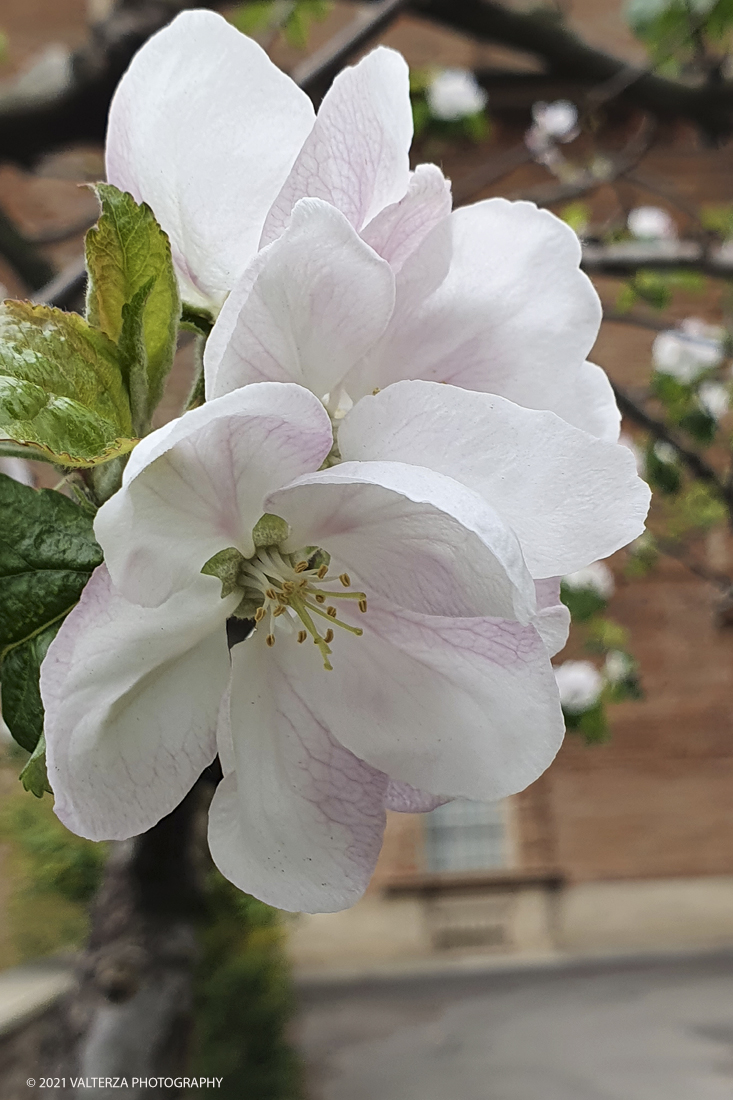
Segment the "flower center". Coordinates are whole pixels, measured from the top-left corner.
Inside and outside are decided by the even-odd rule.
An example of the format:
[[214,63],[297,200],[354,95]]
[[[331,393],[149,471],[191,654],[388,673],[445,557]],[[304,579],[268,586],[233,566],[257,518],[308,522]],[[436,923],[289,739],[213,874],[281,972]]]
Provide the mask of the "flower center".
[[[341,628],[360,637],[362,630],[339,619],[335,600],[356,600],[360,612],[367,612],[367,600],[364,592],[334,590],[333,585],[340,585],[342,589],[351,589],[351,580],[347,573],[329,575],[329,556],[317,547],[290,554],[282,553],[277,545],[259,547],[253,557],[246,559],[236,548],[229,548],[213,556],[202,569],[203,573],[216,576],[222,581],[222,598],[239,589],[243,597],[234,612],[235,617],[253,619],[257,625],[267,625],[266,644],[272,648],[276,640],[276,627],[296,636],[296,641],[303,644],[309,636],[321,651],[325,670],[333,670],[329,659],[336,628]],[[325,620],[319,629],[319,620]]]

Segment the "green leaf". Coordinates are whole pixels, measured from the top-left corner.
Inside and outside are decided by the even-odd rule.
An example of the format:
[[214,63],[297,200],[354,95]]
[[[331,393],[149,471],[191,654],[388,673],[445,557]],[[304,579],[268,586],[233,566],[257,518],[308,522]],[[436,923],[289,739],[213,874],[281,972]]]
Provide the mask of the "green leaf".
[[192,306],[187,303],[183,303],[181,310],[180,327],[207,338],[210,334],[214,324],[214,318],[208,310]]
[[254,2],[244,3],[237,6],[228,16],[229,21],[242,33],[250,36],[258,31],[266,29],[270,26],[275,5],[274,0],[254,0]]
[[0,474],[0,671],[4,717],[15,739],[28,750],[34,749],[42,728],[42,709],[38,686],[38,672],[45,653],[59,625],[78,600],[91,572],[102,562],[102,553],[94,538],[91,517],[85,509],[53,490],[35,490]]
[[133,435],[129,402],[114,346],[104,334],[92,328],[78,315],[45,306],[16,301],[8,301],[0,306],[0,433],[16,443],[35,446],[41,454],[62,465],[76,467],[90,467],[130,451],[137,441]]
[[591,588],[573,588],[562,582],[560,598],[570,612],[572,619],[576,621],[587,621],[606,608],[608,600]]
[[4,719],[17,742],[29,751],[33,751],[43,731],[44,711],[39,688],[40,667],[49,646],[62,622],[58,620],[45,629],[10,649],[2,663],[2,710]]
[[25,789],[38,798],[42,798],[44,793],[53,793],[48,780],[46,766],[46,746],[44,737],[42,733],[33,752],[20,774],[20,779]]
[[143,434],[160,399],[174,357],[180,308],[180,301],[168,237],[158,224],[149,205],[136,203],[132,196],[108,184],[99,183],[94,188],[102,206],[102,214],[96,226],[87,233],[86,250],[89,279],[87,295],[87,317],[90,324],[101,329],[118,347],[121,368],[130,390],[133,423],[138,433]]

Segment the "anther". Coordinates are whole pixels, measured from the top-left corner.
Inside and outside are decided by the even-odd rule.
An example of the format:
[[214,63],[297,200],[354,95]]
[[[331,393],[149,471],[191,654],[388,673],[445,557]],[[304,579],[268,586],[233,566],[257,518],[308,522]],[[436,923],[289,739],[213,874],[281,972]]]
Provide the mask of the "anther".
[[307,636],[307,631],[302,630],[298,632],[297,639],[297,643],[302,643],[306,640]]
[[330,628],[325,632],[324,639],[327,644],[333,641],[334,635],[334,631]]
[[327,615],[335,619],[337,615],[337,609],[333,606],[328,606],[326,609]]
[[256,624],[262,621],[266,614],[265,607],[261,606],[256,609],[254,617]]
[[275,638],[274,634],[268,634],[266,637],[266,643],[268,647],[273,647],[275,643]]
[[271,587],[265,590],[265,595],[268,599],[273,600],[277,600],[277,592]]
[[308,564],[307,560],[300,560],[294,567],[294,571],[297,573],[301,573],[308,569]]
[[340,581],[344,587],[348,587],[351,585],[351,581],[350,577],[348,573],[344,572],[339,577]]
[[291,594],[295,589],[295,584],[291,581],[284,581],[282,586],[283,592],[287,595]]
[[318,569],[317,573],[317,577],[320,579],[324,579],[328,571],[328,566],[324,564]]
[[317,593],[314,597],[316,602],[320,604],[326,603],[325,602],[325,596],[319,593]]
[[365,613],[367,610],[367,598],[361,598],[358,603],[359,611]]
[[280,604],[275,608],[273,612],[273,616],[276,617],[284,613],[286,609],[286,605]]

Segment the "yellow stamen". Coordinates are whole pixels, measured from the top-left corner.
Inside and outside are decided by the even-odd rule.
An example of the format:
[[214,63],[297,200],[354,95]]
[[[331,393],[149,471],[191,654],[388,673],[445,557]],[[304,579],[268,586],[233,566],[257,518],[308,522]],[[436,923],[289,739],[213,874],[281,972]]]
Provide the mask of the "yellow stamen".
[[273,647],[275,643],[275,635],[271,633],[266,636],[266,643],[268,647]]
[[318,569],[317,574],[318,578],[322,580],[326,575],[328,571],[328,566],[324,564]]
[[280,604],[273,610],[273,617],[277,617],[285,612],[287,606]]
[[260,622],[265,618],[266,612],[264,605],[256,609],[254,617],[256,623]]
[[339,579],[344,587],[350,587],[351,583],[350,577],[348,573],[344,572],[345,573],[340,574]]
[[308,569],[308,564],[307,560],[300,560],[294,567],[294,571],[297,573],[301,573]]
[[329,628],[326,632],[324,636],[324,641],[328,644],[333,640],[334,636],[334,631]]
[[315,600],[320,604],[326,603],[325,602],[325,595],[319,593],[315,595]]
[[333,606],[327,606],[326,611],[327,615],[333,618],[337,617],[337,609]]
[[360,612],[365,613],[367,610],[367,600],[365,596],[364,598],[359,600],[358,608]]
[[297,639],[297,643],[302,643],[306,640],[307,636],[307,631],[302,630],[298,632]]

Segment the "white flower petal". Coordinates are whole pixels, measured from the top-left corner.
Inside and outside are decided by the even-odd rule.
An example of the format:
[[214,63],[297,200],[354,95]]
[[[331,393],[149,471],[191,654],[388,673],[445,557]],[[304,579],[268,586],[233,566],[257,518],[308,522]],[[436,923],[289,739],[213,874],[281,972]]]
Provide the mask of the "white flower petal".
[[618,416],[610,386],[600,380],[598,368],[589,368],[584,360],[595,340],[601,317],[600,303],[589,279],[579,268],[580,245],[574,232],[557,218],[529,203],[492,199],[454,211],[449,218],[452,240],[447,242],[444,225],[438,225],[404,264],[397,280],[397,297],[393,318],[382,340],[348,388],[353,399],[403,378],[423,378],[500,395],[527,407],[551,410],[582,429],[606,436],[617,430]]
[[648,486],[638,477],[633,457],[625,447],[594,438],[551,413],[524,408],[500,397],[429,382],[409,381],[394,384],[375,396],[364,397],[347,415],[339,428],[339,446],[343,460],[376,461],[388,455],[392,461],[427,467],[455,479],[482,495],[518,537],[529,571],[535,577],[548,577],[571,572],[626,545],[643,531],[650,496]]
[[560,600],[561,577],[550,577],[535,582],[538,611],[533,621],[533,625],[542,638],[550,657],[562,650],[567,642],[571,621],[570,611]]
[[451,212],[451,185],[437,166],[432,164],[420,164],[411,177],[407,192],[401,200],[385,208],[362,230],[361,236],[377,253],[388,261],[395,272],[400,270],[409,256],[416,250],[431,230]]
[[336,740],[378,770],[423,792],[440,792],[442,801],[456,796],[493,801],[524,788],[547,768],[560,746],[564,729],[556,685],[546,648],[533,627],[496,619],[430,617],[385,607],[375,600],[365,615],[351,617],[365,629],[362,638],[337,629],[332,645],[333,671],[324,671],[315,645],[298,646],[292,637],[279,638],[268,653],[288,682],[288,687]]
[[406,783],[390,779],[388,783],[385,798],[385,807],[393,812],[414,813],[426,813],[451,800],[442,796],[429,794]]
[[307,471],[318,468],[333,444],[329,418],[319,400],[302,387],[263,382],[211,401],[146,437],[137,447],[125,471],[122,488],[98,511],[94,527],[113,580],[127,598],[150,607],[161,603],[174,591],[191,583],[207,560],[220,550],[234,545],[247,557],[254,553],[251,530],[264,512],[263,499],[268,492]]
[[314,113],[309,98],[271,62],[261,47],[211,11],[184,12],[142,46],[119,85],[110,110],[107,143],[107,180],[149,204],[169,236],[184,298],[195,303],[219,305],[256,250],[267,211],[277,195],[313,125]]
[[208,397],[216,397],[247,384],[264,380],[297,382],[321,397],[337,388],[347,371],[372,348],[384,331],[394,308],[394,277],[388,263],[363,242],[340,211],[320,200],[306,199],[297,203],[289,226],[277,241],[259,254],[254,263],[257,272],[247,271],[225,304],[208,341],[205,356]]
[[231,730],[224,729],[222,737],[231,742],[236,771],[227,775],[217,790],[210,811],[209,840],[211,855],[222,873],[240,888],[283,910],[328,912],[348,908],[364,893],[379,853],[385,821],[384,804],[387,778],[336,743],[319,717],[300,696],[297,681],[291,678],[290,662],[280,665],[258,636],[232,649]]
[[378,47],[353,67],[346,68],[336,77],[319,110],[316,122],[267,218],[260,245],[268,244],[283,232],[296,201],[308,196],[324,199],[344,214],[358,231],[384,207],[399,200],[407,189],[409,177],[409,150],[413,131],[408,68],[401,55],[390,49]]
[[527,622],[535,611],[535,592],[514,534],[478,494],[439,473],[397,462],[349,462],[300,478],[266,498],[267,510],[284,518],[292,527],[291,549],[312,545],[323,547],[338,564],[337,575],[343,568],[352,576],[353,586],[388,602],[430,615],[495,615]]
[[219,706],[230,673],[224,620],[238,601],[236,595],[221,601],[217,579],[199,576],[195,584],[154,611],[127,602],[114,588],[104,565],[94,572],[76,608],[68,616],[49,649],[41,669],[41,692],[44,705],[48,776],[55,795],[55,812],[72,831],[92,839],[122,839],[145,831],[175,808],[216,753],[215,733]]

